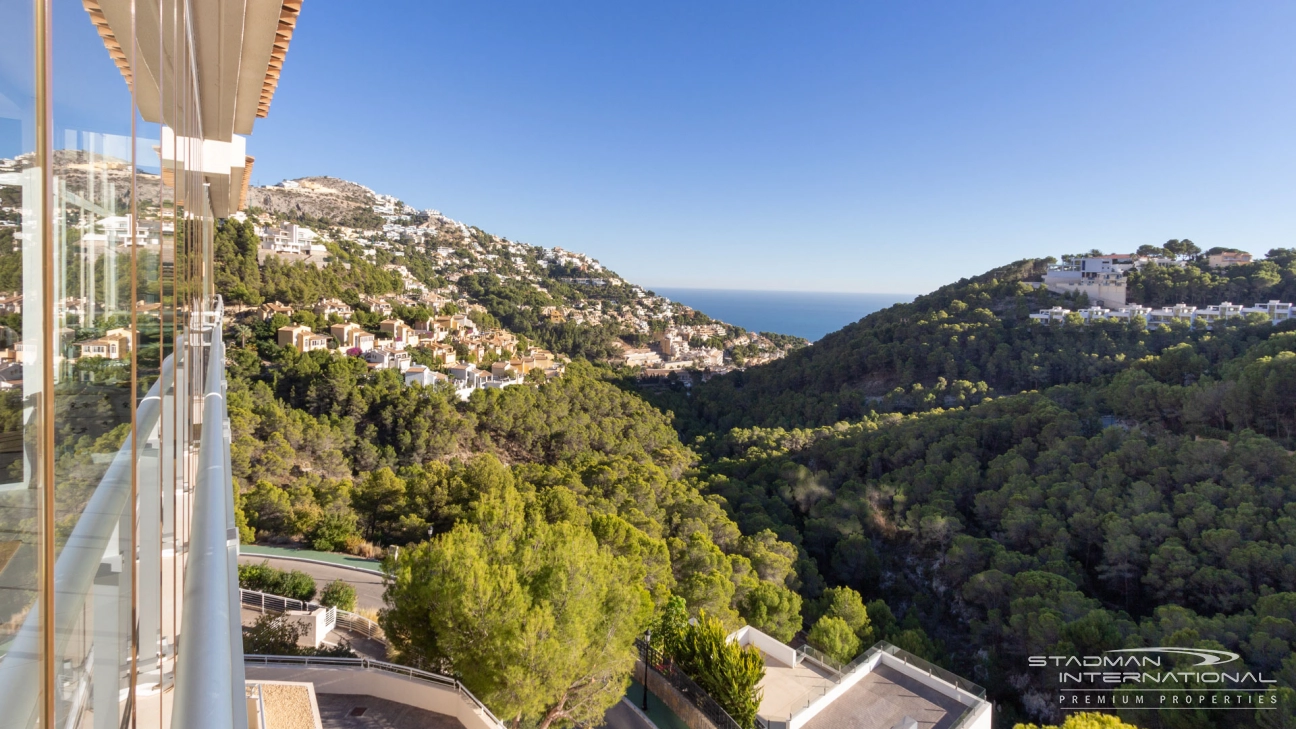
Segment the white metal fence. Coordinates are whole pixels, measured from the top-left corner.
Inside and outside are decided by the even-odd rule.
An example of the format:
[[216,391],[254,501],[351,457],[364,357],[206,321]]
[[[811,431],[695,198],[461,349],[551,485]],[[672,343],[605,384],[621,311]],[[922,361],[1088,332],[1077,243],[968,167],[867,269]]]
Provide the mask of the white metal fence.
[[[312,612],[323,607],[319,604],[247,589],[241,589],[241,604],[245,607],[258,610],[263,613],[284,613],[290,611],[301,611]],[[378,624],[362,616],[332,607],[327,607],[326,621],[327,630],[341,629],[386,644],[385,634]]]

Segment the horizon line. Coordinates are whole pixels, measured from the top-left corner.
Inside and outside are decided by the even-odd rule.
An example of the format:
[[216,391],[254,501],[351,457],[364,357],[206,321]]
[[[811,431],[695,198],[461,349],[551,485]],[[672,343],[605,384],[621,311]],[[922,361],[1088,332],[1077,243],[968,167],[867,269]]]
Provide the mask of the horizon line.
[[638,284],[644,288],[655,292],[660,289],[668,289],[680,291],[714,291],[756,293],[820,294],[845,295],[863,295],[909,297],[914,298],[925,294],[907,292],[903,293],[889,292],[857,291],[827,291],[807,289],[758,289],[694,286],[678,286],[670,285],[660,286],[644,284]]

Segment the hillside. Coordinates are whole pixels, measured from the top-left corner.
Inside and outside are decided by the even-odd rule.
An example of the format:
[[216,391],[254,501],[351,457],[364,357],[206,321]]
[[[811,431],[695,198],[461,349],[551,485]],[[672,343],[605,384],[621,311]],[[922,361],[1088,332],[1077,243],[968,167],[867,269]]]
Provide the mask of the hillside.
[[[336,349],[302,354],[273,340],[283,314],[247,326],[231,351],[230,407],[244,537],[361,551],[416,542],[464,523],[481,495],[514,488],[546,520],[589,530],[599,543],[634,562],[658,610],[671,594],[733,626],[745,621],[786,640],[825,641],[826,625],[851,614],[859,642],[884,639],[986,685],[1003,721],[1059,719],[1049,676],[1026,670],[1026,657],[1160,644],[1224,648],[1286,685],[1296,678],[1296,461],[1296,324],[1248,316],[1194,328],[1177,324],[1150,328],[1142,317],[1081,323],[1076,313],[1048,325],[1030,317],[1043,308],[1085,309],[1087,298],[1034,286],[1052,259],[1016,261],[875,314],[772,362],[643,389],[635,371],[591,364],[648,343],[735,352],[744,333],[651,294],[580,253],[528,246],[378,194],[351,204],[355,190],[322,180],[308,192],[269,193],[271,207],[221,229],[221,285],[234,302],[280,301],[304,308],[331,296],[355,305],[352,321],[375,330],[383,305],[407,323],[463,310],[485,331],[515,336],[515,355],[542,345],[572,358],[564,371],[458,397],[444,387],[420,387]],[[1296,253],[1274,250],[1266,260],[1217,272],[1192,263],[1132,275],[1131,299],[1154,304],[1289,296]],[[314,225],[329,253],[319,265],[271,255],[258,263],[256,228],[291,220]],[[1244,727],[1256,722],[1252,711],[1185,715],[1144,710],[1126,717],[1139,726]],[[298,310],[293,318],[320,327],[337,317]]]
[[[330,177],[307,177],[249,190],[251,230],[239,234],[237,246],[244,263],[230,268],[224,289],[234,304],[260,304],[271,300],[294,306],[312,305],[324,298],[337,298],[354,307],[370,308],[365,298],[454,301],[483,308],[490,322],[562,354],[598,360],[627,359],[623,353],[661,340],[680,339],[661,359],[677,359],[681,369],[703,369],[713,372],[769,361],[807,343],[794,337],[769,337],[718,321],[625,280],[588,255],[559,247],[543,248],[494,235],[433,210],[415,210],[393,196],[381,194],[356,183]],[[310,265],[299,255],[273,250],[278,261],[266,267],[267,255],[260,238],[289,223],[308,227],[327,251]]]
[[272,214],[284,215],[290,219],[337,225],[381,225],[381,219],[371,214],[373,205],[377,202],[376,193],[358,184],[332,177],[306,177],[293,181],[297,186],[292,188],[280,186],[254,187],[249,190],[248,205],[262,208]]
[[[1250,669],[1296,679],[1296,529],[1296,322],[1239,317],[1206,327],[1165,326],[1149,330],[1142,320],[1042,325],[1028,313],[1057,304],[1076,310],[1087,304],[1083,297],[1059,296],[1025,284],[1047,261],[1014,262],[865,318],[778,362],[713,379],[691,390],[651,393],[654,402],[677,413],[676,425],[702,455],[695,476],[747,533],[769,529],[804,554],[798,568],[807,626],[815,625],[833,589],[849,588],[888,607],[868,605],[869,618],[894,626],[891,640],[986,684],[1007,722],[1058,718],[1055,683],[1026,667],[1029,655],[1097,654],[1110,649],[1152,645],[1203,646],[1239,652]],[[1229,271],[1232,285],[1250,291],[1278,291],[1291,280],[1291,252],[1276,251],[1261,265]],[[1252,727],[1256,715],[1248,711],[1197,714],[1193,727]],[[1121,711],[1137,726],[1182,726],[1179,712]],[[1189,266],[1164,281],[1203,281],[1203,272]],[[1262,285],[1271,265],[1282,271],[1275,284]],[[1197,301],[1208,303],[1218,290],[1201,290]]]
[[[976,403],[987,397],[1111,377],[1139,360],[1183,341],[1203,341],[1219,347],[1219,336],[1200,330],[1152,329],[1126,322],[1104,322],[1091,326],[1040,327],[1029,315],[1054,305],[1077,310],[1088,305],[1085,298],[1038,289],[1023,282],[1038,280],[1052,258],[1021,261],[942,287],[907,304],[900,304],[874,313],[777,362],[716,378],[687,394],[662,395],[658,403],[676,412],[687,435],[754,426],[811,427],[860,418],[871,412],[911,412]],[[1151,267],[1131,276],[1131,300],[1155,306],[1182,303],[1201,305],[1228,300],[1251,302],[1296,294],[1296,251],[1274,251],[1269,259],[1215,273],[1192,264],[1179,268]]]

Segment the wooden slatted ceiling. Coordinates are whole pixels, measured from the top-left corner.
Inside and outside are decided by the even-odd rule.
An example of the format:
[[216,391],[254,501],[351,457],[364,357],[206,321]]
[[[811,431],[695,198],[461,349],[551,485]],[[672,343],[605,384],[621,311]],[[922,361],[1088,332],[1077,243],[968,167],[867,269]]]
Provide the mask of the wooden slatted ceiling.
[[267,116],[270,104],[278,84],[283,65],[302,5],[302,0],[284,0],[271,56],[262,89],[256,116],[261,119]]
[[[260,118],[266,117],[277,86],[283,65],[302,5],[303,0],[284,0],[282,6],[271,57],[263,83],[256,116]],[[128,57],[109,26],[98,0],[82,0],[85,9],[89,15],[109,54],[128,84],[133,83],[133,76]]]
[[118,68],[128,85],[133,84],[133,75],[128,58],[109,26],[98,0],[82,0],[83,6],[89,15],[109,54]]

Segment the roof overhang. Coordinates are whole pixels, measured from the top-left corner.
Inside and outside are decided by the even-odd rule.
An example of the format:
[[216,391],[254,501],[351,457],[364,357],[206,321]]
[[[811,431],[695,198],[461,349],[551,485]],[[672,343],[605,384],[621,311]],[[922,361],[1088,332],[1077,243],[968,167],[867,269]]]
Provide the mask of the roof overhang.
[[[187,4],[165,3],[158,0],[81,0],[125,82],[132,87],[141,118],[164,127],[160,148],[165,182],[176,187],[177,201],[192,199],[196,191],[178,189],[193,181],[181,172],[200,171],[215,215],[222,218],[245,205],[252,164],[242,135],[251,134],[255,119],[267,116],[302,5],[302,0],[204,0]],[[172,96],[180,92],[173,80],[184,77],[175,66],[189,62],[177,46],[177,34],[169,30],[182,24],[192,50],[193,94],[197,96],[198,129],[177,119],[182,107]],[[194,137],[177,137],[172,130],[179,128],[198,132]],[[192,14],[187,18],[176,18],[176,7],[189,7]]]
[[[208,0],[189,4],[193,15],[187,19],[188,34],[191,38],[203,138],[229,142],[233,134],[250,134],[256,118],[267,117],[303,0]],[[181,54],[175,51],[175,33],[162,31],[186,20],[173,17],[176,5],[155,0],[81,0],[112,58],[128,83],[134,85],[140,113],[146,121],[177,126],[169,117],[179,105],[164,96],[174,89],[159,85],[158,78],[174,79]]]

